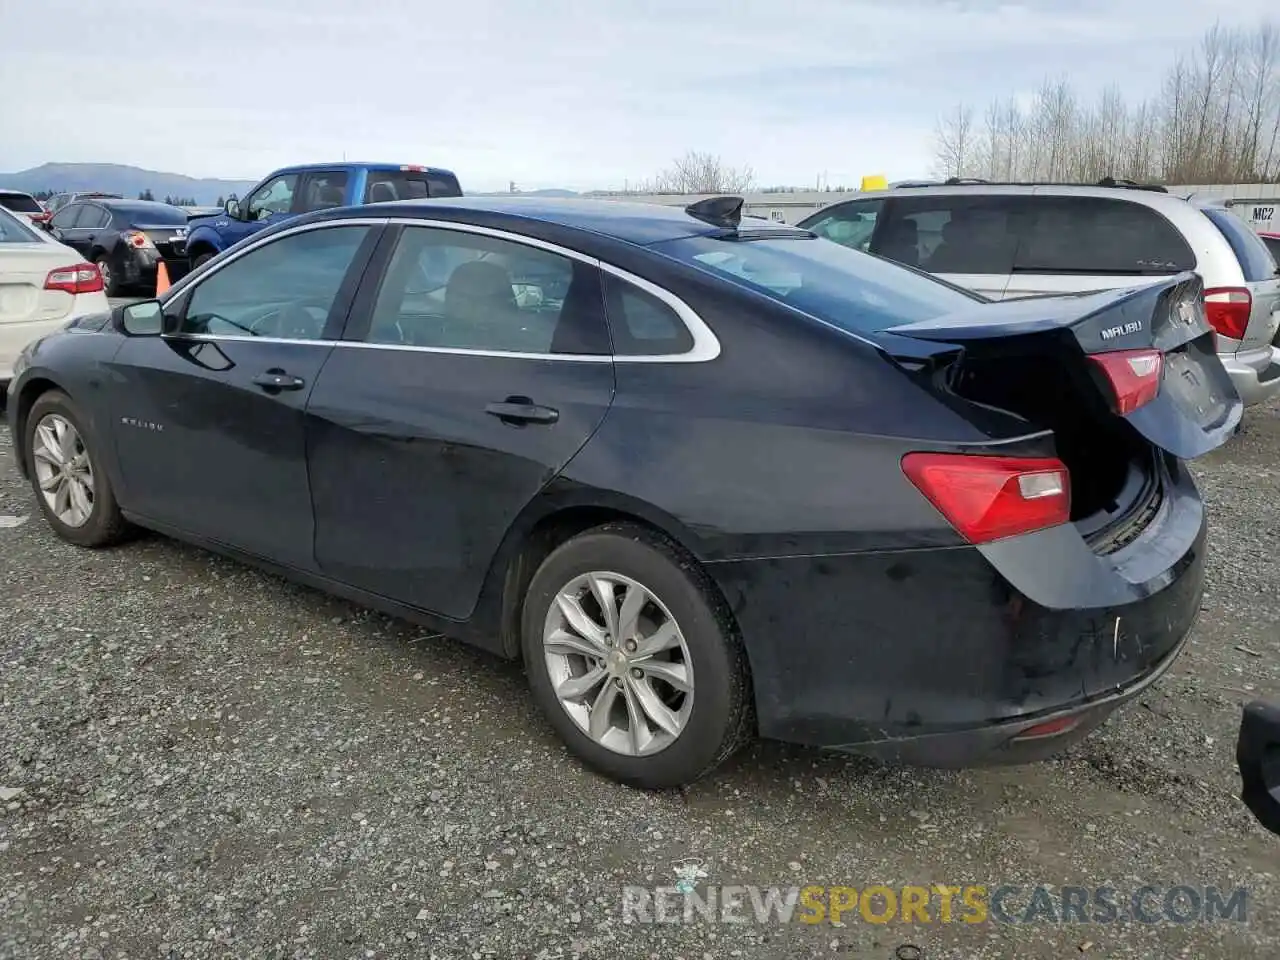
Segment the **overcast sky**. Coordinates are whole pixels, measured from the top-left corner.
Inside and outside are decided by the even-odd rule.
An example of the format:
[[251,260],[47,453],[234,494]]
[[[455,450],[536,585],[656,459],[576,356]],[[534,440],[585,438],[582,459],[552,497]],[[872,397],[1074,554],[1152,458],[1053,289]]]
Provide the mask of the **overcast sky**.
[[928,173],[935,117],[960,99],[981,107],[994,96],[1028,95],[1046,75],[1067,75],[1086,97],[1112,81],[1136,99],[1155,91],[1176,50],[1191,47],[1212,22],[1252,24],[1275,9],[1275,0],[1028,0],[1019,4],[976,0],[572,0],[238,0],[90,3],[81,0],[0,0],[0,171],[15,171],[48,161],[125,163],[168,172],[253,179],[282,164],[342,158],[427,163],[454,168],[467,188],[610,188],[647,178],[690,147],[753,167],[760,184],[856,183],[867,172],[902,179]]

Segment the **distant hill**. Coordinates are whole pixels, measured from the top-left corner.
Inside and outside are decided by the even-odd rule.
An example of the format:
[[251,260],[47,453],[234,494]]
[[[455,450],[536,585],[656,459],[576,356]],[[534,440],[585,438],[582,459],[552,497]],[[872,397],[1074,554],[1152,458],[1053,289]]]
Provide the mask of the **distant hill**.
[[119,194],[130,199],[149,189],[157,199],[167,195],[193,198],[200,204],[213,204],[219,196],[226,197],[233,193],[241,197],[256,181],[207,178],[203,179],[115,164],[47,163],[37,167],[14,173],[0,173],[0,186],[33,193],[48,190],[59,192],[72,191],[99,191]]
[[[13,173],[0,173],[0,187],[20,190],[32,193],[49,190],[57,192],[78,191],[100,191],[132,198],[149,189],[157,199],[169,196],[194,198],[201,205],[213,204],[219,198],[233,194],[241,198],[257,181],[189,177],[184,175],[154,171],[125,165],[81,163],[47,163],[38,167]],[[521,190],[523,196],[566,197],[580,196],[576,192],[564,189]],[[507,192],[478,192],[466,191],[469,196],[504,196]],[[466,177],[461,177],[465,189]]]

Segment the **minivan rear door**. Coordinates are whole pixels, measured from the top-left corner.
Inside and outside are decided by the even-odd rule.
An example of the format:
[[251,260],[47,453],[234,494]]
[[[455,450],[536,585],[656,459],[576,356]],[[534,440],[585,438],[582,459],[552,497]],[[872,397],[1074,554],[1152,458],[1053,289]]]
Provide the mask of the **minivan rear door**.
[[1252,304],[1248,326],[1236,352],[1246,352],[1256,350],[1271,344],[1280,326],[1280,277],[1275,260],[1262,239],[1242,220],[1225,208],[1204,206],[1201,210],[1227,240],[1240,264]]
[[1022,231],[1005,298],[1086,293],[1148,284],[1155,278],[1196,269],[1196,256],[1177,229],[1158,211],[1122,196],[1111,197],[1044,195],[1039,188],[1034,198],[1032,214],[1021,221]]

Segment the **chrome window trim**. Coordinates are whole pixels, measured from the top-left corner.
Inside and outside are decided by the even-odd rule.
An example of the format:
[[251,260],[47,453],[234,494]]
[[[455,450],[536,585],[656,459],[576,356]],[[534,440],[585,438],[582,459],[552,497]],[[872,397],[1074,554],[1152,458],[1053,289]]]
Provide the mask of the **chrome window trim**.
[[716,359],[722,350],[719,339],[694,309],[672,292],[644,278],[584,253],[533,237],[494,228],[452,221],[402,217],[363,217],[329,220],[292,227],[251,243],[231,257],[195,278],[189,275],[173,286],[165,302],[175,299],[259,247],[301,233],[313,230],[346,226],[380,226],[395,225],[449,230],[497,239],[538,249],[595,267],[655,297],[671,308],[685,325],[693,339],[693,347],[684,353],[644,355],[526,353],[509,351],[370,343],[362,341],[229,336],[201,334],[172,334],[167,337],[176,340],[314,344],[366,349],[581,363],[699,363]]

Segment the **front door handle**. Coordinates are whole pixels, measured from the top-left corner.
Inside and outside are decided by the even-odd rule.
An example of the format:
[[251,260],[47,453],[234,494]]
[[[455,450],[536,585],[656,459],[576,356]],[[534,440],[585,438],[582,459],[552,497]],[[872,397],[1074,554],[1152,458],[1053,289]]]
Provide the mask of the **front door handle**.
[[304,380],[278,369],[273,369],[253,377],[251,382],[269,392],[277,392],[285,390],[299,390],[306,384]]
[[536,424],[555,424],[559,418],[559,410],[535,404],[528,397],[509,397],[503,402],[494,402],[485,407],[486,412],[511,425]]

